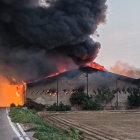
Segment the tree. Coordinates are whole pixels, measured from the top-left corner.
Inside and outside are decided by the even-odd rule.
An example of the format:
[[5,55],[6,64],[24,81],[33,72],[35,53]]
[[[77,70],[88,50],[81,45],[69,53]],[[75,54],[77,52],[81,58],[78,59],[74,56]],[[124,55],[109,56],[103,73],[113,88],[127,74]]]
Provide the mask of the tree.
[[75,90],[73,94],[71,95],[70,100],[71,104],[74,105],[82,105],[85,100],[89,98],[84,92],[84,90]]
[[107,103],[111,102],[115,96],[115,94],[119,91],[115,90],[110,90],[109,88],[103,87],[99,89],[97,89],[97,95],[95,97],[95,101],[98,102],[104,106],[102,107],[105,107]]
[[87,99],[84,101],[82,106],[83,110],[101,110],[102,108],[100,104],[100,103],[97,102],[91,98],[89,99]]
[[71,104],[74,105],[80,105],[78,106],[82,107],[83,110],[100,110],[101,108],[100,104],[98,103],[94,100],[93,100],[92,96],[87,95],[84,91],[85,90],[75,90],[75,92],[71,95],[70,100]]
[[140,107],[140,87],[136,87],[138,88],[133,88],[131,91],[129,96],[128,97],[128,103],[130,108],[136,108]]

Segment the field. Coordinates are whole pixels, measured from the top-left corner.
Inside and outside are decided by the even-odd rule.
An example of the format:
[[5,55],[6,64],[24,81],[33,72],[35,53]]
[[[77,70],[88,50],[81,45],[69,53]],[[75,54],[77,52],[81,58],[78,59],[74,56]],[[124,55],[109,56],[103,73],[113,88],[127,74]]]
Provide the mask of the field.
[[114,111],[101,111],[97,112],[80,112],[60,113],[44,113],[46,114],[42,115],[59,126],[66,129],[69,128],[66,126],[78,128],[82,131],[86,133],[85,138],[86,139],[90,139],[97,140],[95,139],[104,140],[140,140],[140,112],[134,111],[120,111],[122,112]]

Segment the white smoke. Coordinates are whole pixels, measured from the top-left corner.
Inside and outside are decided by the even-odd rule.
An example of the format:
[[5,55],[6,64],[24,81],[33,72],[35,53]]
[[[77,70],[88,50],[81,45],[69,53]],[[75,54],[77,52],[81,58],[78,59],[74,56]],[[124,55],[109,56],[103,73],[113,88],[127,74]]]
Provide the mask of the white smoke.
[[110,69],[111,72],[123,75],[133,78],[137,78],[136,79],[140,78],[140,69],[128,64],[129,63],[125,63],[121,61],[117,61],[114,66],[113,65]]

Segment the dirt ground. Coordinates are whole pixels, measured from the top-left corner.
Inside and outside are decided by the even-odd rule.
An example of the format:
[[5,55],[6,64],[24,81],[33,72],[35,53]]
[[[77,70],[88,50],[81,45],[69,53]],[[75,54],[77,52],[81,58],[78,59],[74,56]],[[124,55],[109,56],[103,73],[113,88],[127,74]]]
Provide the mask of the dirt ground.
[[89,127],[100,130],[101,131],[112,135],[122,140],[140,140],[140,112],[134,111],[123,111],[119,112],[111,111],[104,111],[100,112],[80,112],[62,113],[56,113],[55,115],[56,117],[60,117],[64,119],[68,120],[72,122],[75,122],[79,124],[83,124]]

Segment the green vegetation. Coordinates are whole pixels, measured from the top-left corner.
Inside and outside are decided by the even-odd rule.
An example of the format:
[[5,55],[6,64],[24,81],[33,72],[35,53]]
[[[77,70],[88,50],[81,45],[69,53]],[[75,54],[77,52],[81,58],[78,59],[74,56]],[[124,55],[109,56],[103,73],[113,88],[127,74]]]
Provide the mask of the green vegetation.
[[84,104],[82,103],[90,98],[90,97],[85,94],[84,91],[85,90],[80,89],[79,90],[75,90],[73,94],[71,95],[70,100],[71,104],[74,105],[79,105],[80,106]]
[[108,103],[112,103],[111,102],[115,96],[115,94],[119,91],[117,90],[111,90],[108,88],[103,87],[99,89],[97,89],[97,94],[95,98],[95,101],[102,105],[102,107],[105,107]]
[[27,131],[33,131],[35,132],[34,137],[38,139],[39,140],[80,140],[80,132],[78,130],[74,129],[72,129],[68,131],[64,131],[55,127],[55,126],[50,124],[50,123],[43,119],[39,116],[37,115],[35,111],[27,110],[23,109],[19,107],[14,107],[16,108],[11,108],[10,112],[9,114],[13,122],[18,123],[28,123],[32,125],[33,127]]
[[85,91],[83,90],[75,90],[75,92],[71,95],[70,100],[70,101],[72,105],[76,105],[81,106],[83,110],[98,110],[102,109],[100,108],[100,104],[97,103],[99,102],[94,101],[92,97],[92,96],[85,95],[87,94],[83,92]]
[[102,109],[100,103],[96,101],[95,102],[92,98],[88,98],[90,99],[86,99],[83,103],[83,105],[82,109],[85,110],[101,110]]
[[130,95],[128,97],[128,103],[130,108],[133,109],[131,108],[136,108],[140,107],[140,88],[138,87],[139,88],[134,88],[130,90],[129,91]]
[[36,102],[31,99],[27,98],[26,101],[26,102],[25,106],[29,109],[33,109],[37,111],[42,111],[46,109],[46,106],[41,104],[36,103]]
[[101,89],[97,89],[96,95],[97,96],[93,97],[85,94],[87,93],[84,93],[84,90],[75,90],[75,92],[71,95],[70,100],[71,104],[73,105],[77,105],[81,106],[83,110],[100,110],[104,108],[102,107],[105,107],[107,103],[110,103],[113,99],[115,96],[115,92],[116,94],[117,90],[111,90],[108,88],[99,88]]
[[69,105],[64,105],[61,101],[57,107],[57,104],[55,103],[47,108],[47,111],[70,111],[71,110],[71,106]]

